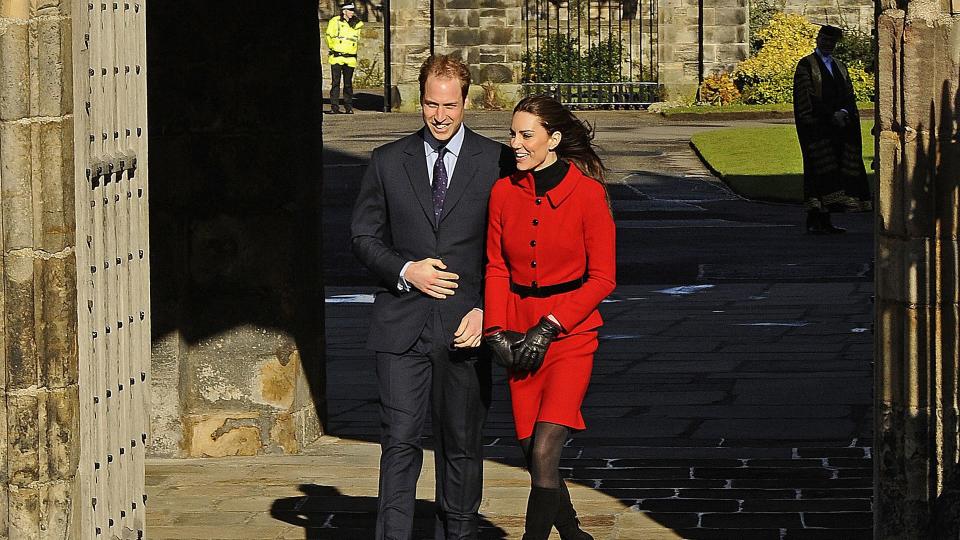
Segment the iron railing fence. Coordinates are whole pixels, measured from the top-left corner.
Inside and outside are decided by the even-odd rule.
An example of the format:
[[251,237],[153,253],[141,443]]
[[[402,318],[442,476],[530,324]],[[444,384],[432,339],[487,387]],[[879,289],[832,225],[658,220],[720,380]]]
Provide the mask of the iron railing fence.
[[644,107],[661,100],[661,85],[657,82],[637,82],[579,83],[523,83],[524,95],[544,94],[552,96],[566,106],[575,109],[606,108],[621,109]]
[[553,95],[571,107],[603,107],[626,108],[641,107],[658,100],[660,93],[657,65],[657,0],[525,0],[523,14],[525,28],[523,85],[526,94],[545,93]]

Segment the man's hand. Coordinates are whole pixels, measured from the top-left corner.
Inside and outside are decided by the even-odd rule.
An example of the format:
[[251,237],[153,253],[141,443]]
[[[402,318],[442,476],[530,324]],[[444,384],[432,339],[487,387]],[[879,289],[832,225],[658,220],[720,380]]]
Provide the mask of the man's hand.
[[455,333],[453,343],[455,348],[474,348],[479,346],[482,338],[482,323],[483,313],[477,309],[473,309],[465,315]]
[[848,121],[849,113],[844,110],[837,110],[833,115],[832,120],[833,124],[839,127],[843,127],[847,125]]
[[425,294],[434,298],[443,299],[454,294],[454,290],[459,286],[456,282],[459,278],[457,274],[443,271],[447,268],[444,263],[438,259],[427,258],[419,261],[412,262],[407,268],[402,277],[413,286]]

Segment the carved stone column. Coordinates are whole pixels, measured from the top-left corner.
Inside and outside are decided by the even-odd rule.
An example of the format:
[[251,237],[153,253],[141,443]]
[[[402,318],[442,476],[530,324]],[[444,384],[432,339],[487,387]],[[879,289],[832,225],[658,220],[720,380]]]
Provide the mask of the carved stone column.
[[940,1],[877,1],[879,37],[878,96],[877,100],[879,175],[877,230],[876,408],[875,415],[875,538],[932,538],[957,536],[955,513],[957,509],[954,481],[958,467],[958,323],[958,184],[960,180],[960,146],[957,131],[960,54],[960,20]]

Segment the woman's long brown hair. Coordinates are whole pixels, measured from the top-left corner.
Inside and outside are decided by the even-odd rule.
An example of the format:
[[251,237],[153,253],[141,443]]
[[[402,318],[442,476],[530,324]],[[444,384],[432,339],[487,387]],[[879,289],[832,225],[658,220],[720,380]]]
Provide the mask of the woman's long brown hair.
[[574,164],[582,171],[604,185],[606,168],[595,151],[592,141],[594,137],[594,128],[588,123],[580,119],[555,99],[546,95],[534,95],[523,98],[516,106],[513,112],[525,112],[535,115],[549,134],[561,132],[561,141],[555,149],[558,157]]

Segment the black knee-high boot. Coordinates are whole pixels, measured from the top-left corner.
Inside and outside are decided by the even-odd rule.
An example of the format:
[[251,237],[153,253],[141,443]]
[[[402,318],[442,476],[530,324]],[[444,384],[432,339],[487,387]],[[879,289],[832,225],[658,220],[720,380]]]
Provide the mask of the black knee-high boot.
[[533,486],[529,495],[525,521],[525,532],[521,540],[547,540],[552,529],[559,507],[561,496],[560,489],[544,488]]
[[580,529],[580,524],[569,493],[566,484],[561,479],[560,490],[560,499],[559,508],[555,519],[554,524],[562,540],[594,540],[590,534]]

